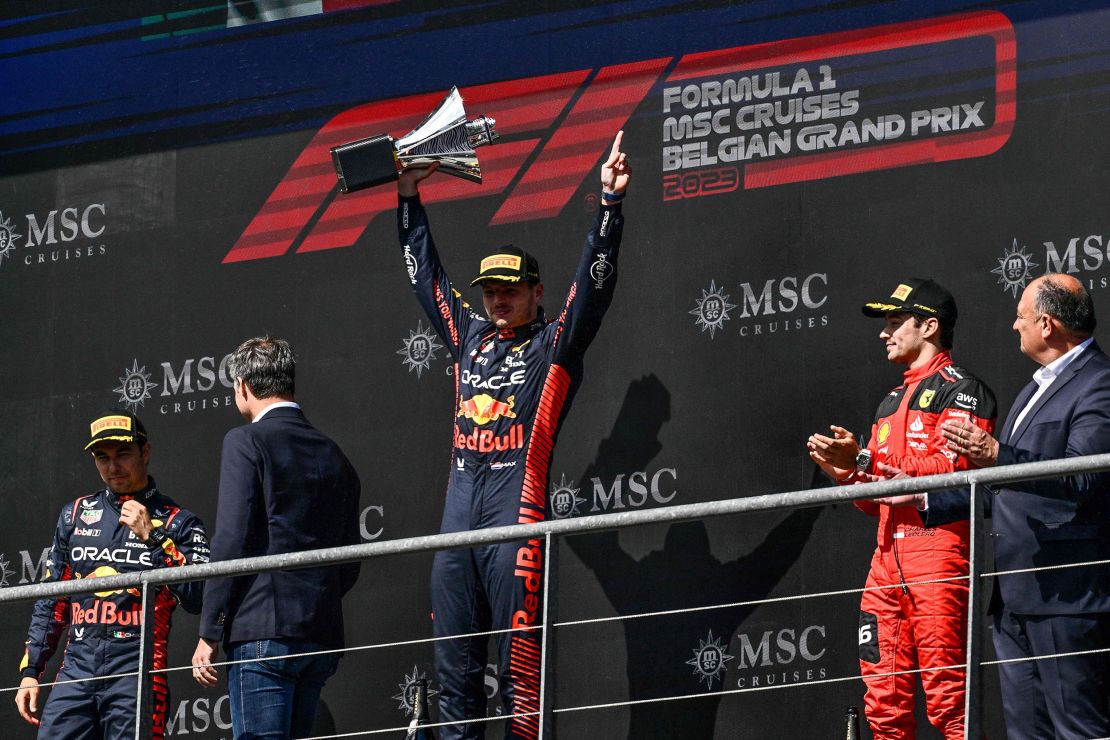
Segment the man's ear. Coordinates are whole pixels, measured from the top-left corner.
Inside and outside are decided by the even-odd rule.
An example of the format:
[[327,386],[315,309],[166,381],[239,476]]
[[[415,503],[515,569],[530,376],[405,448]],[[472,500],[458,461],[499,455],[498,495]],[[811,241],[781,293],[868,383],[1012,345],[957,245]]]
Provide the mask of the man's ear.
[[1049,338],[1055,333],[1060,331],[1057,320],[1049,314],[1042,314],[1041,318],[1042,320],[1041,333],[1043,338],[1047,340]]
[[535,295],[537,301],[543,298],[544,292],[544,286],[542,282],[535,285],[535,291],[534,295]]
[[932,339],[939,336],[941,329],[939,321],[937,318],[931,317],[929,318],[925,318],[922,327],[924,337]]

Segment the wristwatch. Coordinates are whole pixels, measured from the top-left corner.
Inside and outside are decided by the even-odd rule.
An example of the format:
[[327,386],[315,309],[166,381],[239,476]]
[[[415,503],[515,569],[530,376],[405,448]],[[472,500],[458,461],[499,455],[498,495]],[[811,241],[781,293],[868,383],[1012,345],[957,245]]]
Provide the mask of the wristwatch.
[[160,548],[167,539],[167,535],[165,529],[162,527],[156,527],[151,529],[148,534],[147,543],[148,547]]
[[857,454],[855,458],[855,471],[857,474],[867,472],[870,468],[872,460],[872,452],[866,448],[862,448]]

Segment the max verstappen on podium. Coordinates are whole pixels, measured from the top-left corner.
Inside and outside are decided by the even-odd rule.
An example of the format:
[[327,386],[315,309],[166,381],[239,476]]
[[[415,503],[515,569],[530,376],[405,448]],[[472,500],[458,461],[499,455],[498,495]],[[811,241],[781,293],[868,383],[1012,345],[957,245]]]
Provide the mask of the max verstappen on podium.
[[[480,285],[488,319],[477,315],[453,288],[441,264],[418,193],[418,183],[435,172],[436,166],[404,170],[399,179],[398,227],[411,283],[419,302],[454,357],[457,385],[452,462],[441,533],[543,521],[546,515],[549,462],[559,427],[582,378],[584,353],[597,332],[613,295],[623,224],[621,206],[631,175],[619,132],[601,169],[601,208],[586,240],[572,285],[556,319],[548,319],[539,303],[545,292],[536,259],[515,246],[497,247],[484,259],[471,285]],[[485,715],[484,675],[488,636],[464,636],[491,629],[532,628],[540,621],[544,556],[540,539],[436,553],[431,580],[434,636],[465,635],[458,639],[436,641],[436,665],[441,688],[440,721],[483,719]],[[503,701],[513,716],[505,733],[510,738],[536,738],[539,730],[540,631],[526,629],[497,635]],[[444,726],[442,738],[479,738],[485,735],[482,721]]]

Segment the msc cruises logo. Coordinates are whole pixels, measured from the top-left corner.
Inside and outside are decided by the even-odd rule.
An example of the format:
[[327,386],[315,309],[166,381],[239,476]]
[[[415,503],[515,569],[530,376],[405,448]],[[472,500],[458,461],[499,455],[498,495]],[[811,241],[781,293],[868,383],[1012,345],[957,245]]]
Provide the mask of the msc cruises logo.
[[575,516],[579,513],[579,506],[587,501],[578,495],[581,488],[574,488],[574,481],[567,482],[565,474],[561,474],[559,484],[553,484],[550,497],[552,513],[555,518],[560,519],[569,518]]
[[0,588],[8,587],[10,578],[16,574],[9,568],[10,562],[3,553],[0,553]]
[[21,236],[15,229],[14,223],[8,219],[5,219],[2,212],[0,212],[0,265],[3,264],[4,258],[9,257],[11,253],[15,248],[15,242]]
[[404,347],[396,352],[403,357],[402,363],[407,367],[410,372],[415,371],[419,379],[424,370],[430,369],[430,362],[436,359],[435,351],[443,349],[443,345],[439,343],[433,330],[422,326],[422,321],[419,321],[415,331],[410,330],[408,338],[403,340]]
[[1015,238],[1012,247],[1004,252],[1003,257],[998,259],[998,266],[990,271],[998,276],[998,282],[1002,287],[1002,291],[1010,291],[1012,297],[1016,298],[1019,290],[1024,289],[1033,276],[1033,269],[1039,265],[1032,260],[1032,256]]
[[135,358],[130,369],[125,368],[124,373],[119,379],[120,385],[112,390],[120,394],[119,403],[130,409],[133,413],[137,412],[139,407],[144,405],[145,401],[151,398],[151,390],[158,386],[151,382],[151,374],[147,372],[145,366],[138,366],[138,362]]
[[722,676],[729,661],[733,660],[735,656],[729,655],[726,651],[726,645],[716,638],[710,630],[705,641],[699,639],[699,647],[693,650],[695,656],[685,664],[693,666],[693,674],[698,676],[699,682],[705,681],[707,688],[712,689],[714,680],[723,680]]
[[[413,714],[416,694],[416,686],[418,681],[427,681],[427,676],[425,672],[421,672],[414,664],[412,675],[405,674],[403,683],[399,683],[400,693],[391,697],[399,702],[398,709],[407,716]],[[429,682],[427,696],[429,700],[440,692],[431,687]]]
[[729,295],[715,285],[715,281],[711,280],[710,288],[702,290],[702,295],[700,299],[695,299],[696,307],[688,313],[696,317],[695,323],[703,332],[708,331],[712,340],[717,329],[723,329],[725,321],[729,320],[729,311],[735,308],[735,304],[729,302]]

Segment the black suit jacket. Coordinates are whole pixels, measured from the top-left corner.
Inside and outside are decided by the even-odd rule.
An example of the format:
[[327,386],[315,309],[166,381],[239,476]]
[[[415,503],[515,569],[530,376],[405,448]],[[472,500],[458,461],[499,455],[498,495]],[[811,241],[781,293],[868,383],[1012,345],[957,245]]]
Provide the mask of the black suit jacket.
[[[358,544],[360,479],[336,443],[312,426],[298,408],[282,407],[270,410],[259,421],[229,430],[223,442],[217,516],[212,545],[212,561]],[[306,639],[331,647],[343,647],[343,623],[341,599],[357,579],[359,563],[263,573],[251,576],[210,580],[206,583],[200,630],[201,637],[227,643],[274,638]]]
[[[1015,483],[991,492],[987,500],[992,511],[995,561],[998,571],[1110,559],[1110,474],[1090,473]],[[1059,375],[1026,416],[1014,435],[1013,423],[1037,389],[1035,382],[1027,385],[1017,397],[999,436],[998,466],[1110,452],[1110,359],[1093,342]],[[1098,565],[999,576],[996,593],[1012,612],[1038,615],[1110,612],[1110,566]],[[929,526],[968,516],[968,492],[963,490],[930,493],[925,523]]]

